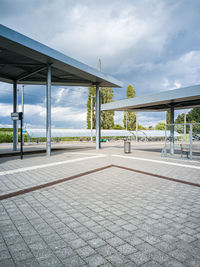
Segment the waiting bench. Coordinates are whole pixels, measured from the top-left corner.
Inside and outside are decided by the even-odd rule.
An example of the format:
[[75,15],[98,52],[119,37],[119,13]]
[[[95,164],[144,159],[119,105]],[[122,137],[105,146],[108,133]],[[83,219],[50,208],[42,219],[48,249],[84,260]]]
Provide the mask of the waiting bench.
[[[187,157],[188,158],[190,151],[190,145],[188,144],[180,144],[181,156],[182,159],[183,154],[186,153]],[[192,145],[192,152],[200,152],[200,145]]]

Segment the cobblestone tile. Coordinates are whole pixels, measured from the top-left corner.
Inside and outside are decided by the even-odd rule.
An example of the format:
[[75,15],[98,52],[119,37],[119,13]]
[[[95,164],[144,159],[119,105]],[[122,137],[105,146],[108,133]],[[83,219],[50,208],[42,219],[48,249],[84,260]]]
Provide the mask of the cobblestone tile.
[[138,265],[141,265],[149,261],[150,261],[150,257],[146,254],[142,252],[137,252],[135,253],[134,253],[128,256],[130,259]]
[[132,246],[128,244],[123,244],[125,245],[118,246],[117,249],[121,254],[126,255],[132,254],[133,253],[138,251]]
[[85,246],[85,247],[80,248],[75,251],[83,258],[87,258],[86,257],[90,256],[95,253],[95,250],[89,246]]
[[0,261],[8,259],[12,258],[11,257],[11,256],[8,250],[2,250],[0,254]]
[[50,256],[50,257],[40,262],[40,265],[45,267],[46,266],[53,266],[51,267],[56,266],[63,266],[62,262],[58,260],[55,256]]
[[87,245],[87,243],[82,239],[76,239],[74,240],[69,243],[72,248],[75,249],[83,247]]
[[113,238],[107,240],[106,242],[110,244],[111,246],[116,247],[121,245],[125,243],[124,240],[121,239],[117,237],[113,237]]
[[106,242],[99,238],[94,238],[96,239],[92,239],[88,241],[89,245],[93,248],[97,248],[106,244]]
[[103,257],[101,255],[95,254],[91,256],[90,256],[84,260],[90,265],[88,266],[96,267],[101,265],[107,263],[107,260]]
[[125,266],[126,263],[130,261],[125,257],[124,256],[119,254],[118,252],[117,254],[113,254],[105,258],[113,265],[116,266]]
[[69,257],[63,260],[62,261],[65,266],[76,267],[80,266],[84,266],[85,265],[85,261],[78,256],[72,256],[74,257]]
[[0,260],[0,266],[5,267],[3,266],[8,267],[15,267],[16,266],[12,259],[3,259],[5,260]]
[[62,248],[55,251],[56,256],[61,260],[68,257],[73,256],[75,254],[74,250],[71,249],[73,248],[67,247],[63,248]]
[[113,255],[111,254],[116,254],[117,252],[117,250],[113,248],[113,247],[109,245],[104,245],[106,246],[102,246],[96,249],[96,251],[100,254],[105,257],[108,256]]

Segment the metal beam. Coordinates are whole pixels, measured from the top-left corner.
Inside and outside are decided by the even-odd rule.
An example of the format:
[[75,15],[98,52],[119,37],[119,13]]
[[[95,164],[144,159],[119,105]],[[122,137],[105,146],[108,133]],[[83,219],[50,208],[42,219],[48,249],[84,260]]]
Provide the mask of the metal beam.
[[100,90],[99,85],[96,85],[96,150],[99,150],[100,148]]
[[51,67],[49,64],[47,67],[47,77],[46,94],[46,155],[49,156],[50,156],[51,152]]
[[[13,120],[13,151],[17,151],[18,135],[18,122],[17,120]],[[17,101],[17,81],[13,81],[13,112],[17,112],[18,111],[17,104],[18,104]]]
[[170,110],[170,154],[174,154],[174,107],[171,107]]
[[29,77],[45,69],[46,69],[46,65],[45,67],[35,69],[34,71],[27,73],[27,72],[23,74],[19,77],[16,79],[19,81],[24,80],[24,79]]

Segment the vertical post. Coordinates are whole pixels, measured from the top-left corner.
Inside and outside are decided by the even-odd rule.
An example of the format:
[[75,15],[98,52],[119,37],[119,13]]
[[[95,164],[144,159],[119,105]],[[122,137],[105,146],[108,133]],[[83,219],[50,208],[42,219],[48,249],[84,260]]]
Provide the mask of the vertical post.
[[[22,130],[24,127],[24,85],[22,85],[22,112],[23,116],[22,121]],[[24,146],[24,134],[22,137],[22,142]]]
[[126,110],[126,132],[127,130],[127,116],[128,112]]
[[[17,151],[18,135],[18,122],[17,120],[13,120],[13,151]],[[17,81],[13,81],[13,112],[17,112]]]
[[20,150],[20,156],[22,161],[23,157],[23,134],[22,129],[23,131],[23,125],[22,127],[23,123],[23,113],[21,112],[19,112],[20,127],[20,147],[21,145]]
[[[103,88],[99,87],[99,150],[101,147],[101,141],[100,143],[101,137],[101,89]],[[98,71],[101,72],[101,60],[99,57],[98,66]]]
[[46,94],[46,155],[49,156],[50,156],[51,152],[51,67],[49,64],[47,67],[47,77]]
[[167,126],[165,123],[165,144],[163,154],[164,152],[164,156],[167,156]]
[[171,107],[170,110],[170,154],[174,154],[174,107]]
[[192,130],[192,124],[190,124],[190,151],[189,149],[190,157],[191,161],[192,159],[192,132],[193,128]]
[[93,143],[93,97],[91,93],[91,143]]
[[98,85],[96,85],[96,150],[99,150],[100,148],[100,89]]
[[184,141],[186,141],[186,110],[184,110]]
[[136,141],[138,141],[138,112],[136,112]]

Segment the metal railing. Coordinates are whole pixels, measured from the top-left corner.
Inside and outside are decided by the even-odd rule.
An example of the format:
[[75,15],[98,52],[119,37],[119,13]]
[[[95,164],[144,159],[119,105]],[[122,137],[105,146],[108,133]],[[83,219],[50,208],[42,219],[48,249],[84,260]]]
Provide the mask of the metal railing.
[[[196,160],[200,160],[200,123],[186,123],[184,124],[166,124],[165,131],[165,142],[164,147],[162,150],[162,156],[167,157],[172,157],[185,159]],[[170,130],[170,137],[167,137],[167,130]],[[175,130],[179,134],[175,136],[174,135]]]

